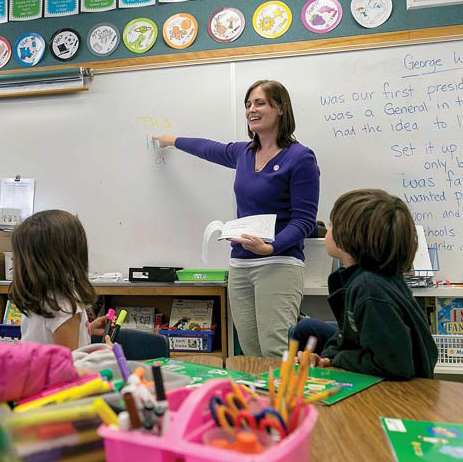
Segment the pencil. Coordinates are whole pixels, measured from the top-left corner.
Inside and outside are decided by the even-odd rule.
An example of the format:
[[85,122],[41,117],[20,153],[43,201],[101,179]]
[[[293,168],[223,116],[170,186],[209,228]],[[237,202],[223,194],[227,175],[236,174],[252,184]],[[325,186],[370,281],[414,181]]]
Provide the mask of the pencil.
[[269,372],[269,376],[268,383],[269,387],[270,403],[271,407],[275,407],[275,393],[274,378],[274,374],[272,369],[270,369]]
[[[288,391],[286,397],[286,402],[288,410],[291,412],[291,411],[293,407],[294,395],[297,388],[297,385],[299,381],[299,375],[293,374],[288,384]],[[297,372],[300,372],[300,368],[299,371]]]
[[291,381],[291,379],[294,373],[294,364],[298,349],[299,345],[298,341],[292,338],[289,342],[289,351],[288,380],[288,385]]
[[308,371],[308,376],[310,376],[310,359],[311,355],[315,348],[317,343],[317,337],[313,336],[310,336],[307,343],[305,350],[309,351],[308,364],[308,368],[307,373]]
[[275,409],[280,412],[280,409],[285,389],[286,389],[288,376],[287,372],[289,361],[288,362],[289,353],[287,349],[283,354],[280,370],[280,380],[278,389],[276,402]]
[[304,399],[303,405],[304,403],[304,405],[323,400],[339,392],[343,388],[339,387],[334,387],[336,388],[328,389]]
[[233,390],[236,396],[240,398],[243,402],[246,402],[246,400],[242,392],[241,387],[240,385],[235,382],[233,378],[229,374],[229,380]]
[[296,392],[296,397],[302,397],[304,390],[305,386],[310,375],[310,360],[311,354],[315,347],[316,346],[317,338],[311,335],[308,340],[304,351],[302,355],[300,367],[298,373],[298,382]]

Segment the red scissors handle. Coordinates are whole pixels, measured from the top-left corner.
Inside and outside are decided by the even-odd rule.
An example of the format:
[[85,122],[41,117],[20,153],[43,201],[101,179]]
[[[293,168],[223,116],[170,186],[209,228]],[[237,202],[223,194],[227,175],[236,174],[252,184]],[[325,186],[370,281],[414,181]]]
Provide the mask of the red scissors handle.
[[280,423],[273,419],[267,418],[263,418],[259,423],[259,430],[263,431],[264,432],[272,434],[274,430],[275,431],[279,434],[280,438],[281,439],[286,438],[287,434],[283,427],[282,427]]
[[258,427],[256,419],[254,415],[250,412],[245,410],[240,410],[235,416],[234,421],[234,425],[236,428],[245,427],[253,429],[257,429]]

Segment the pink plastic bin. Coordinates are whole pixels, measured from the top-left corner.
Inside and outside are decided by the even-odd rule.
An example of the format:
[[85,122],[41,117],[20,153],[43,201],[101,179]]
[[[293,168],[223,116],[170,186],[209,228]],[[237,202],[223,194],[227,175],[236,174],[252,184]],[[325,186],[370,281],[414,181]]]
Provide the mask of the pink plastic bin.
[[[98,430],[98,434],[104,438],[105,449],[107,462],[123,462],[139,460],[145,462],[237,462],[261,462],[310,461],[310,436],[318,416],[317,410],[312,406],[306,406],[304,415],[298,428],[276,445],[261,454],[255,455],[247,455],[228,450],[207,446],[202,443],[202,436],[205,431],[215,427],[208,405],[211,397],[220,393],[232,390],[229,380],[215,379],[207,382],[197,389],[188,389],[184,388],[168,393],[168,397],[171,420],[165,436],[157,436],[146,432],[132,431],[122,431],[103,425]],[[258,398],[264,405],[268,405],[268,400],[264,398]]]

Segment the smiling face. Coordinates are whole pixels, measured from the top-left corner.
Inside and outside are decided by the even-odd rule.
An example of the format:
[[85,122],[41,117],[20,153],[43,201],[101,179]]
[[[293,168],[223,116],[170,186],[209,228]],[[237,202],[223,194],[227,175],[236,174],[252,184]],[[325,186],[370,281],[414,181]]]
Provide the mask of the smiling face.
[[282,113],[281,108],[272,106],[265,92],[260,85],[251,91],[245,104],[246,108],[246,117],[249,129],[253,132],[261,135],[265,133],[274,133],[276,137],[278,131],[279,119]]

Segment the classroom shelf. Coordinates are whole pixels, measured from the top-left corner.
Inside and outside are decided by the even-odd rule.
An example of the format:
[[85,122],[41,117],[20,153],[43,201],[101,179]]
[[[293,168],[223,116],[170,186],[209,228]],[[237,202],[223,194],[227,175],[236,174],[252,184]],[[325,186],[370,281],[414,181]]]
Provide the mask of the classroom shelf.
[[[122,282],[120,283],[102,283],[94,284],[97,294],[105,297],[106,307],[129,306],[156,306],[156,309],[163,313],[167,320],[169,316],[173,298],[209,298],[214,300],[215,321],[217,325],[217,333],[220,337],[220,350],[201,354],[221,357],[224,362],[227,357],[227,287],[225,282],[197,282],[153,283],[138,283]],[[10,281],[0,281],[0,316],[3,317],[4,307],[6,303]],[[180,353],[173,353],[174,358]],[[187,354],[198,354],[193,351]]]
[[[463,287],[452,287],[442,286],[440,287],[414,288],[413,287],[412,291],[415,297],[463,297]],[[304,287],[304,296],[328,296],[328,287]]]

